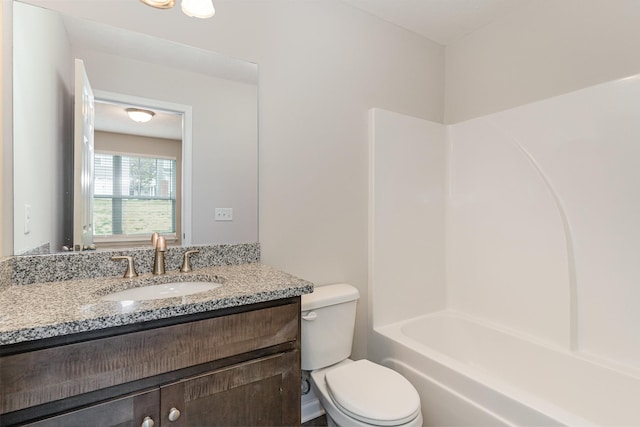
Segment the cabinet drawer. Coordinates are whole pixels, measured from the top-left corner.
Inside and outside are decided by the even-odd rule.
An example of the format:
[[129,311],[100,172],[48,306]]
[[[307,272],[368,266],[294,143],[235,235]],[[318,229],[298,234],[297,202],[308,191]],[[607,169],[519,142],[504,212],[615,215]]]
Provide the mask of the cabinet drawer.
[[272,307],[132,333],[3,357],[0,361],[2,368],[0,374],[2,404],[0,413],[5,413],[157,375],[296,340],[298,335],[300,307],[297,303]]
[[160,391],[157,389],[116,399],[50,418],[32,423],[25,424],[25,427],[65,427],[76,426],[109,427],[141,426],[146,416],[154,420],[160,420],[160,414],[158,404],[160,400]]

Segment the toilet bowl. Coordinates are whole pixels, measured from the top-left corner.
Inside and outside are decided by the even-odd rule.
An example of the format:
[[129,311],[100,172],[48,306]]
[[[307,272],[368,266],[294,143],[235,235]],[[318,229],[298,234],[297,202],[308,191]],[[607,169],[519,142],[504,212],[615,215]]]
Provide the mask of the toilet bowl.
[[[392,370],[366,360],[353,361],[348,359],[333,366],[311,372],[312,386],[326,412],[328,424],[332,426],[402,426],[415,427],[422,426],[422,417],[419,396],[416,390],[404,377]],[[397,376],[389,382],[388,374]]]
[[329,426],[421,426],[423,421],[418,393],[408,380],[395,371],[367,360],[352,361],[350,357],[355,322],[356,302],[359,296],[357,289],[346,283],[315,288],[313,294],[302,295],[302,369],[310,372],[311,385],[327,415]]

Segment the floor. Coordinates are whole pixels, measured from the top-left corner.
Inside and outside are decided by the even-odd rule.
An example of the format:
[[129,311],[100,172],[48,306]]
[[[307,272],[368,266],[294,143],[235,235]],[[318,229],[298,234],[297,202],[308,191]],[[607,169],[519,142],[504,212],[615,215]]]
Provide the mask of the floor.
[[320,426],[325,427],[327,426],[327,422],[326,417],[327,416],[323,415],[319,417],[308,421],[302,424],[302,426]]

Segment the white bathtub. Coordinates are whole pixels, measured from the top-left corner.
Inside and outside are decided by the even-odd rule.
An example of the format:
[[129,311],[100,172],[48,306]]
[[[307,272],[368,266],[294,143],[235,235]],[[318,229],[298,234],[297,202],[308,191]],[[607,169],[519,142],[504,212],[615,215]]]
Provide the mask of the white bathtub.
[[558,348],[535,342],[479,322],[455,312],[443,311],[374,330],[371,358],[402,373],[413,383],[420,393],[425,425],[519,425],[543,426],[554,425],[610,425],[631,426],[640,425],[640,376],[609,368]]

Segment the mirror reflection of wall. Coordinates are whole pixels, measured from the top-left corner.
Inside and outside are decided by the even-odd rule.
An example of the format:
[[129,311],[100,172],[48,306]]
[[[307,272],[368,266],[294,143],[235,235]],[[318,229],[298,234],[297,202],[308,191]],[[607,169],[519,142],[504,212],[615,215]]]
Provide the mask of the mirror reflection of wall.
[[14,253],[45,252],[63,245],[63,235],[71,231],[64,229],[64,213],[73,209],[71,195],[67,189],[72,183],[73,153],[69,138],[72,132],[73,58],[62,21],[51,12],[14,2],[13,108],[14,112]]
[[[14,1],[14,254],[20,254],[39,249],[45,252],[59,250],[65,240],[64,210],[73,202],[67,189],[71,178],[69,160],[72,156],[68,142],[72,127],[72,103],[73,57],[83,58],[94,89],[192,106],[193,113],[191,166],[183,172],[192,181],[191,224],[191,244],[257,242],[257,66],[193,48],[64,16],[46,9]],[[233,222],[216,222],[214,216],[215,207],[233,208]]]

